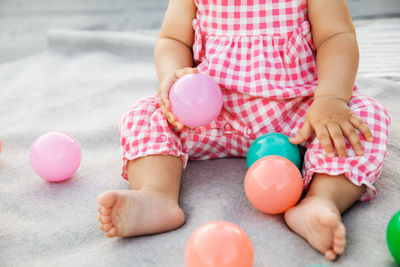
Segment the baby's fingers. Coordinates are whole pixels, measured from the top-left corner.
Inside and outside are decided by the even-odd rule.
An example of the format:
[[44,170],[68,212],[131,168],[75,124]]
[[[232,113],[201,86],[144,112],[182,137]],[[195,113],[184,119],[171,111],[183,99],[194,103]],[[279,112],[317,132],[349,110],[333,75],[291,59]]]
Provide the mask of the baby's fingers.
[[373,141],[373,137],[371,132],[369,128],[363,121],[363,120],[353,114],[352,116],[351,114],[350,120],[351,124],[356,128],[363,134],[367,141],[371,142]]
[[335,154],[334,150],[328,130],[325,126],[320,124],[320,125],[315,126],[314,129],[317,137],[326,153],[331,158],[335,156]]
[[171,104],[168,98],[164,98],[162,99],[163,103],[162,103],[166,110],[166,111],[170,112],[171,110]]
[[166,115],[168,122],[174,127],[180,129],[178,130],[182,130],[184,127],[184,125],[177,120],[175,116],[171,113],[167,114],[169,115]]
[[347,156],[346,149],[346,143],[344,138],[343,133],[339,125],[335,123],[329,123],[327,126],[328,131],[332,141],[333,141],[334,145],[339,157],[345,157]]
[[363,148],[358,134],[352,124],[348,122],[344,122],[346,123],[342,123],[341,127],[344,133],[350,142],[357,156],[362,156],[363,154]]
[[179,78],[187,74],[189,74],[198,73],[198,69],[196,68],[187,67],[185,68],[184,68],[180,70],[176,71],[175,75],[176,75],[177,78]]
[[176,119],[172,121],[169,122],[172,124],[172,125],[180,130],[183,130],[185,126],[177,120]]
[[290,142],[294,144],[299,144],[305,141],[313,134],[313,129],[307,119],[297,134],[293,137],[289,139]]
[[184,127],[184,125],[178,121],[175,115],[170,111],[165,108],[165,106],[163,106],[161,107],[162,111],[170,124],[176,128],[180,129],[181,131]]

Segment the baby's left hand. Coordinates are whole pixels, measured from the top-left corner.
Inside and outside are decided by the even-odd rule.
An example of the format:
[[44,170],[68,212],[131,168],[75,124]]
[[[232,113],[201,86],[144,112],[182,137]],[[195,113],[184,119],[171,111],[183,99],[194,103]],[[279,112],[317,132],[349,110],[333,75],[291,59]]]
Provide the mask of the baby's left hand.
[[369,127],[358,117],[352,113],[348,105],[343,99],[325,96],[322,96],[315,99],[307,112],[304,124],[295,137],[289,139],[292,144],[299,144],[307,140],[314,132],[326,153],[330,157],[335,157],[335,147],[339,157],[347,157],[344,135],[347,137],[354,149],[356,155],[361,156],[363,155],[363,148],[358,134],[356,130],[357,129],[363,134],[367,141],[372,142],[373,138]]

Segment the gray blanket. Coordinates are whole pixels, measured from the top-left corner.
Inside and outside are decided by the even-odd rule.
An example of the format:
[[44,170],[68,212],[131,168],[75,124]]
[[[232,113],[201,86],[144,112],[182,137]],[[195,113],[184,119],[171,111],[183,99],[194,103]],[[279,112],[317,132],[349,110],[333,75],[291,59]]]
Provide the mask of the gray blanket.
[[[336,262],[329,262],[302,239],[288,229],[281,215],[272,216],[260,213],[251,206],[244,193],[243,180],[246,170],[245,160],[232,158],[204,161],[190,161],[183,175],[180,201],[186,216],[186,223],[177,230],[162,234],[130,238],[106,238],[98,228],[97,215],[97,196],[107,189],[129,189],[128,183],[120,177],[121,163],[118,130],[119,119],[125,107],[145,95],[156,92],[158,84],[152,57],[156,36],[155,32],[149,31],[130,33],[90,32],[55,30],[48,34],[48,50],[41,54],[0,65],[0,137],[3,142],[3,151],[0,157],[0,266],[183,266],[185,244],[191,233],[201,224],[215,220],[227,220],[235,223],[247,232],[253,243],[255,254],[255,266],[305,266],[311,264],[323,264],[327,266],[396,266],[386,246],[386,227],[392,215],[400,209],[399,163],[400,159],[399,83],[385,82],[359,77],[361,91],[381,101],[388,109],[392,117],[389,148],[381,177],[376,184],[378,194],[375,199],[366,203],[357,203],[343,217],[347,230],[347,250]],[[37,176],[30,166],[29,153],[31,144],[42,133],[55,130],[67,132],[78,140],[82,149],[82,162],[79,170],[70,180],[60,183],[50,183]]]

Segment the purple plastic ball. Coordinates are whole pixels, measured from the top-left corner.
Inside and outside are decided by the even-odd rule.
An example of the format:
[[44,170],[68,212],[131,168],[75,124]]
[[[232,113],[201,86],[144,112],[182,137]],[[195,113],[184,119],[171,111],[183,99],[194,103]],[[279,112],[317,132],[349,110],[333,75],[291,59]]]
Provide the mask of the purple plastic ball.
[[172,86],[169,94],[169,98],[171,103],[171,110],[180,122],[189,127],[199,127],[204,126],[216,119],[220,112],[222,107],[222,93],[217,83],[210,77],[201,73],[196,73],[194,74],[187,74],[178,79]]
[[76,172],[79,167],[81,159],[81,150],[79,145],[73,137],[67,134],[60,132],[49,132],[42,135],[35,140],[30,151],[30,161],[33,169],[39,176],[46,180],[54,182],[59,182],[68,179]]

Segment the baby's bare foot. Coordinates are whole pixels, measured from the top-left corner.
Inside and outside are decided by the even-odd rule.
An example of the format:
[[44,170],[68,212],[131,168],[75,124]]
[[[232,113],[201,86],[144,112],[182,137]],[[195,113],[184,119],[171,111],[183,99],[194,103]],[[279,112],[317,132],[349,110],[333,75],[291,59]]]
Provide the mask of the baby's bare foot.
[[100,229],[105,232],[106,236],[110,237],[119,236],[124,237],[165,232],[180,227],[184,222],[184,216],[183,212],[175,201],[167,195],[160,193],[156,191],[144,190],[139,191],[135,190],[119,190],[115,191],[107,191],[100,195],[98,199],[98,210],[99,212],[98,219],[100,223]]
[[285,214],[285,220],[287,224],[292,230],[305,239],[317,250],[325,254],[325,257],[330,260],[334,260],[338,254],[342,254],[345,249],[346,240],[345,235],[345,228],[341,220],[340,214],[334,204],[327,199],[315,196],[304,199],[304,200],[298,205],[288,210]]

